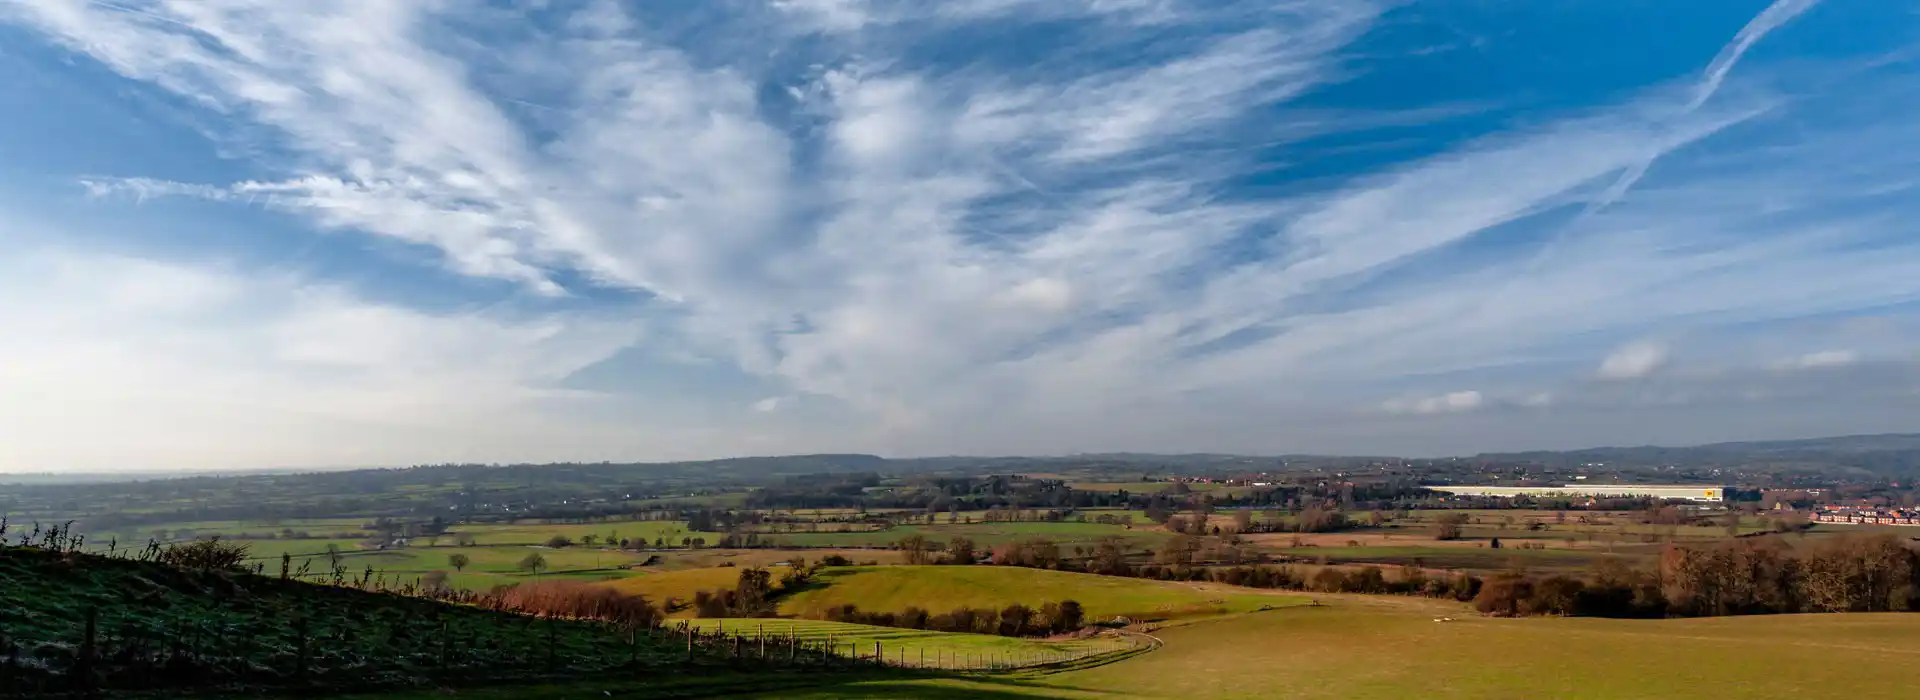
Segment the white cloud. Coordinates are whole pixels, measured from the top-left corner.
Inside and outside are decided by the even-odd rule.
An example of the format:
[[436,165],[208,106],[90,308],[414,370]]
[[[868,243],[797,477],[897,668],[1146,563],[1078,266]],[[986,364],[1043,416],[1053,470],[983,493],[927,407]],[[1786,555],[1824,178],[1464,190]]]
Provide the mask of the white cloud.
[[241,467],[280,464],[385,464],[395,460],[480,459],[485,451],[525,452],[542,430],[605,445],[608,427],[556,417],[607,398],[563,384],[566,377],[635,341],[636,325],[560,315],[525,322],[472,313],[432,314],[365,301],[336,288],[294,278],[67,250],[15,246],[0,269],[0,321],[10,337],[0,354],[0,418],[15,429],[0,445],[0,465],[12,469],[88,469]]
[[1382,404],[1382,409],[1389,413],[1404,414],[1430,414],[1453,413],[1472,411],[1482,407],[1484,399],[1479,391],[1463,390],[1430,397],[1420,397],[1393,399]]
[[1642,341],[1623,346],[1604,358],[1597,371],[1599,377],[1603,379],[1634,379],[1647,377],[1657,371],[1668,362],[1668,350],[1663,344]]
[[1809,369],[1839,367],[1854,364],[1859,358],[1855,351],[1837,349],[1809,353],[1798,357],[1787,359],[1775,364],[1778,369]]
[[[447,270],[551,296],[594,286],[650,294],[648,342],[730,366],[766,383],[724,401],[792,421],[835,399],[864,418],[823,437],[837,449],[980,451],[986,445],[1106,447],[1155,434],[1201,450],[1238,416],[1285,413],[1310,426],[1314,408],[1400,394],[1416,378],[1489,371],[1577,373],[1605,348],[1652,334],[1713,348],[1717,328],[1913,302],[1913,239],[1893,238],[1910,207],[1887,196],[1841,212],[1822,207],[1909,182],[1912,126],[1854,119],[1780,120],[1837,102],[1878,116],[1920,101],[1896,90],[1851,90],[1800,101],[1727,86],[1755,71],[1743,52],[1810,3],[1783,0],[1756,19],[1703,74],[1575,110],[1527,112],[1499,131],[1461,142],[1419,141],[1418,153],[1349,177],[1290,172],[1284,159],[1313,157],[1306,139],[1404,117],[1292,112],[1299,96],[1366,72],[1364,40],[1382,12],[1376,3],[1291,1],[1272,7],[1126,0],[914,2],[786,0],[698,24],[713,34],[669,35],[645,5],[597,4],[558,26],[523,32],[518,20],[432,3],[306,5],[275,2],[80,4],[44,0],[7,5],[0,13],[125,76],[183,95],[263,140],[255,181],[190,183],[93,177],[87,187],[112,202],[181,196],[268,207],[349,237],[373,237],[436,253]],[[543,348],[539,328],[569,336],[595,324],[571,317],[445,316],[299,286],[263,294],[278,310],[234,325],[256,354],[279,347],[264,376],[365,368],[438,403],[472,372],[494,398],[476,402],[494,422],[555,391],[555,374],[583,365],[459,347]],[[963,23],[1077,23],[1074,48],[1034,46],[1032,65],[927,65],[900,47]],[[1573,393],[1508,394],[1468,377],[1475,390],[1387,401],[1392,413],[1468,412],[1490,405],[1573,406]],[[201,296],[279,284],[249,272],[128,294],[146,304],[208,309]],[[1665,346],[1631,342],[1600,363],[1601,378],[1649,377],[1667,364]],[[419,417],[370,384],[336,399],[373,417]],[[571,352],[603,357],[618,349],[582,340]],[[1847,344],[1877,357],[1897,340]],[[1608,184],[1639,188],[1623,202]]]

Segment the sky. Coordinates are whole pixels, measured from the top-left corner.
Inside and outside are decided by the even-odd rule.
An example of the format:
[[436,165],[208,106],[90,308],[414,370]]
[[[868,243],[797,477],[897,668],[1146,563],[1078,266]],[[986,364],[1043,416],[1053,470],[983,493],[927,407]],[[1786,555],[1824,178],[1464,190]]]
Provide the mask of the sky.
[[717,0],[697,3],[534,0],[0,0],[0,471],[280,468],[466,462],[632,461],[817,452],[1004,455],[1120,451],[1438,455],[1500,450],[1778,438],[1919,430],[1920,426],[1920,19],[1914,3],[1791,0],[1549,2],[1316,0]]

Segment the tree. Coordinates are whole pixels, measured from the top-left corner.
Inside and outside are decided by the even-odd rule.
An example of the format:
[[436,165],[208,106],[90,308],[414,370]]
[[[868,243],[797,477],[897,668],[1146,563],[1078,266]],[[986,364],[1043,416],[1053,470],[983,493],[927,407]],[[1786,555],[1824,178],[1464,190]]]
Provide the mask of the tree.
[[591,547],[595,545],[597,541],[597,535],[591,534],[585,534],[581,539],[581,545]]
[[455,533],[454,540],[456,545],[462,547],[470,547],[476,544],[475,536],[469,533]]
[[543,556],[537,552],[531,552],[517,564],[520,569],[536,575],[542,570],[547,567],[547,562]]
[[1515,617],[1527,614],[1531,611],[1530,599],[1534,596],[1533,581],[1523,576],[1508,574],[1503,574],[1487,580],[1473,600],[1474,606],[1481,613],[1496,616]]
[[753,617],[771,616],[774,612],[771,600],[771,575],[767,570],[755,567],[740,570],[735,589],[732,614]]
[[426,591],[432,593],[437,593],[445,591],[449,588],[448,583],[448,575],[443,571],[435,571],[430,572],[421,578],[421,587]]
[[1234,512],[1233,517],[1234,528],[1236,532],[1246,533],[1252,528],[1252,510],[1240,509]]
[[1030,623],[1034,616],[1034,610],[1022,604],[1015,603],[1004,608],[1000,614],[1000,628],[999,633],[1004,636],[1022,636],[1028,631]]
[[969,565],[975,563],[977,557],[975,543],[969,538],[960,536],[952,538],[948,545],[948,555],[947,559],[949,563],[960,565]]
[[1467,515],[1455,513],[1442,514],[1436,521],[1434,528],[1434,538],[1438,540],[1456,540],[1461,538],[1463,534],[1463,526],[1468,520]]
[[1094,551],[1092,564],[1094,573],[1113,576],[1126,575],[1130,573],[1123,545],[1120,539],[1116,537],[1106,537],[1097,543]]
[[1056,631],[1068,632],[1080,629],[1084,623],[1084,611],[1081,604],[1074,600],[1069,599],[1061,601],[1059,605],[1059,617],[1055,622]]
[[896,546],[905,553],[906,563],[910,565],[922,565],[930,562],[932,547],[925,536],[918,534],[913,534],[899,540]]
[[564,548],[571,546],[573,542],[570,538],[564,535],[554,535],[546,542],[546,546],[557,549]]
[[449,555],[447,562],[458,572],[463,572],[465,567],[470,564],[470,557],[462,552]]

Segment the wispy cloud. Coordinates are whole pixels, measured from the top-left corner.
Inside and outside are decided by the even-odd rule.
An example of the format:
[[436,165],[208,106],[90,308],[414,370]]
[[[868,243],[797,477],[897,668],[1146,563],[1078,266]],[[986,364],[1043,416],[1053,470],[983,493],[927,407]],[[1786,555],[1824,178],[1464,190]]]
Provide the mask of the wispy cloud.
[[1480,391],[1464,390],[1431,397],[1414,397],[1389,400],[1382,405],[1383,410],[1390,413],[1430,414],[1466,412],[1481,408],[1485,400]]
[[[0,14],[128,79],[190,101],[253,142],[245,180],[172,181],[143,169],[88,174],[83,186],[109,204],[182,196],[273,209],[354,246],[372,239],[431,252],[448,272],[583,305],[609,291],[623,299],[590,319],[539,312],[449,316],[364,300],[333,280],[311,294],[244,274],[227,283],[268,288],[288,326],[253,339],[285,350],[266,376],[355,363],[397,375],[414,366],[447,368],[447,386],[493,370],[492,421],[647,335],[627,352],[692,354],[757,382],[722,408],[730,420],[798,421],[827,404],[861,417],[821,440],[909,452],[1149,448],[1196,447],[1259,433],[1246,416],[1286,415],[1296,437],[1319,439],[1361,404],[1383,413],[1485,420],[1498,407],[1592,409],[1594,392],[1631,392],[1680,376],[1690,359],[1638,338],[1661,337],[1706,357],[1731,344],[1723,329],[1920,302],[1910,270],[1920,244],[1902,234],[1920,130],[1882,115],[1920,105],[1920,95],[1868,70],[1866,87],[1769,81],[1772,91],[1738,89],[1767,68],[1751,47],[1808,12],[1812,1],[1777,1],[1733,37],[1700,37],[1703,52],[1725,43],[1711,64],[1676,66],[1667,80],[1581,102],[1421,128],[1464,115],[1428,104],[1363,111],[1346,103],[1381,86],[1353,84],[1408,57],[1380,26],[1419,19],[1386,3],[1301,0],[1277,3],[786,0],[705,10],[689,23],[665,7],[591,2],[532,17],[433,3],[79,3],[21,0]],[[393,416],[371,383],[336,401]],[[498,344],[510,356],[454,361],[461,343]],[[1741,360],[1761,370],[1805,348],[1791,344]],[[1847,347],[1880,358],[1903,343],[1893,334]],[[564,358],[541,356],[546,331],[570,339]],[[182,292],[213,317],[239,312]],[[1376,135],[1406,147],[1360,152]],[[788,435],[764,438],[768,449],[803,444]],[[445,388],[405,385],[440,404]],[[1814,352],[1795,366],[1841,363]],[[633,322],[600,336],[608,317]]]
[[1851,350],[1826,350],[1806,354],[1778,362],[1775,366],[1784,369],[1810,369],[1845,366],[1853,364],[1859,360],[1858,354]]

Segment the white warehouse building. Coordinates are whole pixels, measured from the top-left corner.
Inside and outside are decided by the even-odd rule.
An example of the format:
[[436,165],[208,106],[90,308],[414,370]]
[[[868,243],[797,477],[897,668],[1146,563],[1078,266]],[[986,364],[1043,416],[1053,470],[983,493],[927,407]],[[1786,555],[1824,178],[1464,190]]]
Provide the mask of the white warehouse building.
[[1710,502],[1722,502],[1725,498],[1725,487],[1716,485],[1602,485],[1570,484],[1559,486],[1535,486],[1523,487],[1501,486],[1426,486],[1431,490],[1455,495],[1491,497],[1539,496],[1544,497],[1594,497],[1598,498],[1639,497]]

